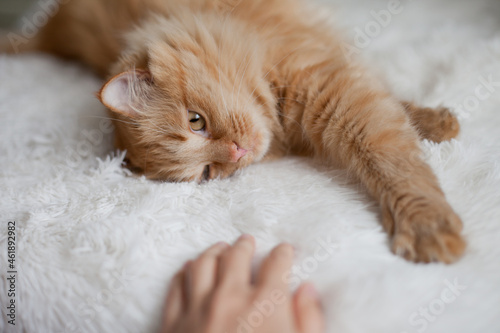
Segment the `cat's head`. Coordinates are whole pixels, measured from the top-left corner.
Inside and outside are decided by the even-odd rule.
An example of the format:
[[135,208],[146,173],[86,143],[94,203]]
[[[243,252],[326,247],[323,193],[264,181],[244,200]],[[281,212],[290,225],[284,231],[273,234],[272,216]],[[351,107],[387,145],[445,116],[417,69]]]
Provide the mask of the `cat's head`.
[[117,148],[127,150],[128,166],[151,179],[174,181],[201,181],[229,176],[237,170],[263,158],[270,146],[276,121],[273,110],[275,102],[267,84],[257,75],[263,76],[249,59],[250,55],[235,62],[220,55],[217,49],[193,41],[178,47],[163,42],[150,45],[147,51],[147,60],[143,69],[129,68],[111,78],[103,87],[99,95],[101,100],[115,115]]

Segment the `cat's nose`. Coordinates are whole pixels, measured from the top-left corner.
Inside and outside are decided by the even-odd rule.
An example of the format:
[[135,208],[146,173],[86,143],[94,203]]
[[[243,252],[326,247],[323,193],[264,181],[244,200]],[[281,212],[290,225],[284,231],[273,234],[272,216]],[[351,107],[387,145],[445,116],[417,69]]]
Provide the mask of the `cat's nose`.
[[248,153],[248,150],[242,148],[235,142],[232,143],[230,150],[230,162],[232,163],[236,163]]

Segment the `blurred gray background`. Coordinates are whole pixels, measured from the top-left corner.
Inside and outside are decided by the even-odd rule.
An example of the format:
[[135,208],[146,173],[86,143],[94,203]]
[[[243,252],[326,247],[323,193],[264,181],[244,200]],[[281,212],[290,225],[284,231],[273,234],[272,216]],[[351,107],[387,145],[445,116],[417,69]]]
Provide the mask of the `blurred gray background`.
[[[0,0],[0,28],[7,28],[12,27],[23,12],[27,10],[31,6],[36,3],[37,0]],[[47,1],[43,0],[41,1]]]

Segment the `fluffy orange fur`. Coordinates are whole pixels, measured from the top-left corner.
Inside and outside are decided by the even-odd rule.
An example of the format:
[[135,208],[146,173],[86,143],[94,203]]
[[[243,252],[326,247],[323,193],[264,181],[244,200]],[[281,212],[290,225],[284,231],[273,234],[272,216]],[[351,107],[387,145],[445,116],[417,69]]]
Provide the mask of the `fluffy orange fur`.
[[[313,156],[334,167],[346,168],[361,181],[380,204],[384,227],[390,236],[392,251],[409,260],[420,262],[440,261],[451,263],[463,253],[466,244],[461,236],[462,222],[449,205],[431,169],[420,157],[419,137],[439,142],[455,137],[459,130],[458,122],[448,110],[423,108],[398,100],[360,66],[348,61],[343,55],[338,37],[330,27],[298,0],[72,0],[60,10],[29,47],[82,61],[108,81],[98,97],[110,108],[116,127],[116,147],[127,150],[128,166],[152,179],[175,181],[195,181],[227,177],[237,170],[263,159],[292,154]],[[201,118],[206,124],[202,131],[195,131],[190,125],[190,115]]]

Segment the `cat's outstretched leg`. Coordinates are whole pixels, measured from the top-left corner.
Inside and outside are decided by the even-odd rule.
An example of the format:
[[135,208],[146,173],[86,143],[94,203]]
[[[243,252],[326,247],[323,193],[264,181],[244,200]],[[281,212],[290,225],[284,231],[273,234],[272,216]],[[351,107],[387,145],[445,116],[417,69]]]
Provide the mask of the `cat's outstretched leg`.
[[346,168],[359,178],[373,196],[379,200],[383,217],[383,225],[391,238],[391,247],[393,252],[411,261],[420,262],[439,261],[449,263],[456,261],[462,254],[465,248],[465,242],[461,236],[462,222],[448,203],[431,168],[421,158],[421,152],[418,144],[419,136],[402,104],[384,91],[373,89],[368,80],[353,78],[352,72],[348,69],[336,71],[335,80],[330,76],[323,76],[324,72],[312,75],[307,94],[284,96],[296,100],[301,96],[308,96],[300,101],[304,106],[297,113],[299,103],[288,113],[295,119],[301,119],[303,135],[313,148],[316,155],[321,157],[326,161]]
[[454,138],[459,134],[460,126],[457,119],[447,108],[443,107],[437,108],[421,107],[411,102],[403,102],[402,104],[406,112],[410,119],[411,124],[415,127],[419,135],[423,139],[427,139],[436,142],[446,141]]

